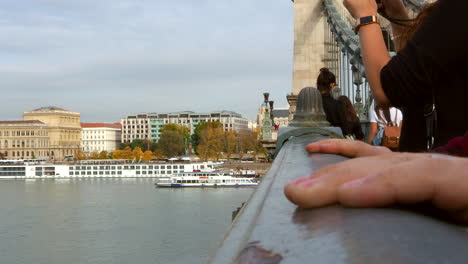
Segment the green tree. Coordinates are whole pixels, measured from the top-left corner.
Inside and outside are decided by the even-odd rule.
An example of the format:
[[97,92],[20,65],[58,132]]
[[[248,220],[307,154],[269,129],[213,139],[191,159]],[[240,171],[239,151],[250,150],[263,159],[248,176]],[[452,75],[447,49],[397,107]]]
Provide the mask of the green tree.
[[165,130],[161,135],[158,143],[158,147],[161,151],[165,157],[170,158],[178,155],[183,153],[185,149],[184,142],[182,135],[178,132],[177,132],[170,130]]
[[152,140],[148,139],[134,139],[128,146],[133,150],[137,147],[138,147],[143,151],[151,150],[155,148],[155,144]]

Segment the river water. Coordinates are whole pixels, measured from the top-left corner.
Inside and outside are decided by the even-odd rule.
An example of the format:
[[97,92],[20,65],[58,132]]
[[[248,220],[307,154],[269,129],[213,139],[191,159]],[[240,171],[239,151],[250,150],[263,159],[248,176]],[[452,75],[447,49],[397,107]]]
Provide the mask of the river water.
[[64,180],[0,180],[0,263],[17,264],[89,264],[117,263],[128,264],[153,263],[170,264],[203,263],[221,241],[231,222],[231,212],[249,198],[255,188],[228,188],[210,189],[206,188],[176,189],[154,188],[155,179],[68,179]]

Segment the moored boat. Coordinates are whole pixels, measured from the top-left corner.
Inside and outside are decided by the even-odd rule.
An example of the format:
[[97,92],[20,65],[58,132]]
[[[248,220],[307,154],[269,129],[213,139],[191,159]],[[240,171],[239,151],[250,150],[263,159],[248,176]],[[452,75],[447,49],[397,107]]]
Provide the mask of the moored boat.
[[165,177],[159,178],[157,183],[154,184],[158,187],[172,187],[176,188],[183,187],[253,187],[258,185],[259,183],[252,178],[240,177],[235,177],[233,171],[215,171],[213,172],[189,172],[179,173],[169,177]]
[[151,178],[166,177],[175,173],[189,172],[200,170],[214,170],[221,164],[210,162],[186,162],[178,163],[174,162],[156,163],[142,163],[125,160],[88,160],[75,163],[68,163],[58,164],[48,163],[42,160],[0,160],[0,179],[30,179],[53,178]]

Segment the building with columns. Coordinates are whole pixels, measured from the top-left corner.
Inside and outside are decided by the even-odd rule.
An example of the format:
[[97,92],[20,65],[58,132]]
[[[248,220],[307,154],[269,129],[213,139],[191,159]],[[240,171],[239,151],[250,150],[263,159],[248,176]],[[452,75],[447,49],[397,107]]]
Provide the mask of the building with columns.
[[46,159],[50,156],[49,143],[49,134],[47,125],[41,121],[35,120],[19,120],[15,121],[0,121],[0,159],[26,159],[41,158]]
[[121,123],[81,123],[82,133],[82,149],[87,157],[91,152],[99,152],[103,151],[112,152],[119,148],[121,141]]
[[56,107],[43,107],[30,111],[23,112],[23,119],[26,121],[37,120],[43,122],[47,127],[49,142],[49,158],[52,160],[62,161],[66,155],[76,155],[79,150],[80,152],[81,139],[80,113],[66,110]]

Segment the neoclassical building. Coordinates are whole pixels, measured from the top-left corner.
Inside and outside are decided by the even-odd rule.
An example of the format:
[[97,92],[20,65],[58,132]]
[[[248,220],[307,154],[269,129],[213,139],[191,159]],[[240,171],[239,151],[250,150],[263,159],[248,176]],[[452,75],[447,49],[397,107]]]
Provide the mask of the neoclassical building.
[[22,159],[43,158],[47,159],[50,155],[49,146],[49,139],[48,128],[46,124],[37,120],[21,120],[17,121],[0,121],[0,159]]
[[30,120],[39,120],[47,126],[49,141],[49,158],[58,161],[63,160],[66,155],[76,155],[80,149],[81,143],[80,113],[69,111],[56,107],[44,107],[23,113],[23,118],[25,121]]

